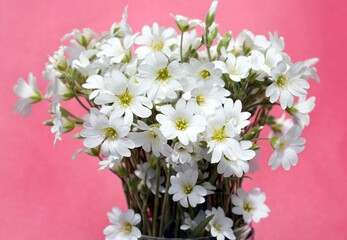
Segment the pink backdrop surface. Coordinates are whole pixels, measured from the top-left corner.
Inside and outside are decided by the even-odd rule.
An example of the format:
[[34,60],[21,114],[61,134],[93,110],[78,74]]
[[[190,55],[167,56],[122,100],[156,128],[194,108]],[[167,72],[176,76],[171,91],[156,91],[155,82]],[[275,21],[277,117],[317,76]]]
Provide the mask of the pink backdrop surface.
[[[53,138],[49,129],[40,125],[48,116],[46,103],[35,106],[32,115],[26,119],[12,113],[16,99],[11,89],[19,77],[26,77],[30,70],[41,79],[40,87],[44,87],[45,83],[40,76],[46,60],[60,45],[60,38],[74,28],[90,27],[99,33],[108,29],[114,21],[119,21],[125,5],[129,4],[129,21],[134,31],[139,31],[144,24],[151,24],[155,21],[164,26],[175,26],[168,13],[182,14],[194,18],[203,18],[211,1],[166,0],[136,1],[112,0],[96,1],[66,0],[55,1],[45,0],[26,1],[20,0],[0,0],[0,67],[1,71],[0,90],[0,148],[0,239],[20,240],[18,239],[53,240],[72,239],[76,240],[103,239],[102,229],[109,223],[105,214],[113,205],[126,209],[125,201],[119,181],[109,172],[97,171],[98,162],[84,155],[73,161],[70,155],[83,144],[64,135],[64,140],[53,147]],[[295,61],[317,56],[321,59],[317,66],[322,84],[312,82],[310,94],[317,97],[316,108],[312,114],[311,124],[303,133],[308,140],[305,151],[299,155],[299,164],[288,172],[283,170],[271,171],[267,165],[267,160],[270,154],[269,148],[264,149],[261,160],[261,171],[253,176],[255,181],[247,181],[247,188],[258,186],[267,193],[267,202],[272,212],[268,218],[255,225],[257,239],[329,239],[340,240],[347,239],[346,222],[347,175],[346,146],[346,95],[347,89],[346,72],[346,3],[341,0],[242,0],[220,0],[217,17],[222,33],[230,29],[235,33],[248,29],[258,34],[276,31],[286,39],[286,50]]]

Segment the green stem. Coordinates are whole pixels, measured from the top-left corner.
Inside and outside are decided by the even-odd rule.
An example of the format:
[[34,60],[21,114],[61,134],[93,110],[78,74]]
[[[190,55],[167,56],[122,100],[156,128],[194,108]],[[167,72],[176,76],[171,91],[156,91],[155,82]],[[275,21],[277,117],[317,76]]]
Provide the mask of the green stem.
[[166,223],[168,214],[166,214],[170,211],[164,211],[170,209],[167,209],[168,204],[167,203],[169,199],[169,195],[168,190],[170,186],[170,167],[168,167],[166,171],[166,181],[164,197],[162,205],[161,214],[161,219],[159,231],[159,237],[162,237],[163,231],[165,226],[164,223]]
[[79,98],[76,92],[72,86],[71,88],[72,92],[75,98],[80,105],[89,113],[90,109],[83,104]]
[[152,227],[153,231],[153,235],[155,238],[157,231],[158,214],[159,204],[159,194],[160,176],[160,160],[158,157],[157,161],[158,160],[156,168],[156,191],[155,198],[154,213],[152,223],[153,221],[153,225]]
[[183,63],[183,37],[184,33],[183,31],[181,35],[180,46],[180,51],[181,63]]
[[211,51],[210,53],[210,48],[208,40],[208,28],[206,28],[205,33],[205,42],[208,58],[210,62],[212,62]]

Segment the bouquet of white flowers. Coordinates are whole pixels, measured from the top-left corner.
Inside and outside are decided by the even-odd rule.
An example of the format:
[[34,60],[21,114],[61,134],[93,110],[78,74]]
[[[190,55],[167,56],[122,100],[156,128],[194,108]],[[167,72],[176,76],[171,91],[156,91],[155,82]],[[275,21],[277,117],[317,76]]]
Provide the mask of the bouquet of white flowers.
[[[287,170],[298,163],[297,154],[304,149],[305,139],[300,137],[303,128],[309,124],[309,113],[314,109],[315,97],[307,98],[308,78],[319,80],[314,66],[318,58],[292,63],[290,58],[284,51],[284,39],[276,34],[269,34],[269,39],[262,35],[257,35],[245,30],[234,38],[230,31],[222,35],[218,32],[218,25],[214,20],[218,1],[213,1],[205,20],[190,19],[180,15],[173,16],[178,29],[161,27],[156,23],[143,27],[141,33],[133,33],[127,22],[127,8],[120,23],[114,23],[109,31],[99,35],[90,29],[76,30],[62,38],[70,44],[59,48],[49,60],[42,75],[49,82],[45,95],[38,90],[35,77],[30,73],[28,82],[21,78],[13,89],[20,99],[15,106],[15,112],[23,111],[23,117],[30,113],[32,104],[45,100],[49,102],[52,119],[45,122],[56,136],[54,142],[61,139],[61,134],[74,130],[78,131],[73,137],[83,139],[84,147],[77,153],[86,153],[100,159],[100,169],[107,169],[121,178],[129,210],[124,213],[117,207],[107,214],[111,223],[104,231],[107,240],[120,239],[139,239],[145,236],[186,238],[207,237],[222,239],[246,239],[253,234],[250,224],[268,216],[270,211],[265,202],[266,195],[257,187],[246,193],[242,188],[242,182],[256,165],[255,159],[260,148],[259,141],[268,141],[274,149],[268,163],[273,170],[281,166]],[[62,105],[69,100],[76,101],[87,114],[82,116]],[[270,113],[275,106],[284,111],[293,118],[285,119],[285,115],[278,119]],[[265,125],[269,126],[272,132],[268,138],[259,136]],[[240,234],[240,229],[247,231]]]

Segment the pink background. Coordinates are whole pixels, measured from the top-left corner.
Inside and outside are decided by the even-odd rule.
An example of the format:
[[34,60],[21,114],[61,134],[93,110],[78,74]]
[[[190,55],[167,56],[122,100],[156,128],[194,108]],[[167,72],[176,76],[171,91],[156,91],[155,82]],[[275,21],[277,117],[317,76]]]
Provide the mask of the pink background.
[[[37,104],[32,115],[25,120],[12,112],[16,99],[11,89],[19,76],[25,77],[31,71],[40,78],[47,56],[58,48],[61,36],[75,28],[89,27],[98,32],[108,30],[112,23],[120,20],[124,5],[129,4],[129,21],[134,31],[139,31],[143,24],[151,24],[156,21],[165,26],[175,26],[168,13],[182,14],[195,18],[203,18],[211,1],[174,0],[128,1],[108,0],[102,1],[61,0],[57,1],[41,0],[30,1],[20,0],[0,0],[0,67],[1,71],[0,92],[0,148],[0,239],[20,239],[51,240],[72,239],[76,240],[103,239],[102,230],[108,223],[105,213],[116,205],[126,209],[125,202],[119,181],[108,172],[97,171],[97,160],[84,156],[72,161],[71,154],[83,144],[64,135],[64,140],[53,147],[53,137],[48,129],[40,124],[48,117],[46,104]],[[343,0],[230,0],[220,0],[217,19],[222,33],[230,29],[236,33],[245,28],[259,34],[265,34],[269,31],[278,31],[286,40],[286,50],[295,61],[317,56],[321,59],[317,66],[322,83],[318,85],[313,82],[310,94],[317,97],[317,105],[312,115],[311,125],[303,132],[308,140],[305,151],[301,154],[298,166],[286,173],[283,169],[272,172],[266,165],[270,152],[264,151],[261,164],[262,170],[254,176],[256,182],[247,182],[248,188],[258,186],[267,193],[267,202],[272,211],[269,218],[255,225],[257,239],[347,239],[346,226],[347,166],[345,154],[346,144],[346,82],[346,5]],[[45,81],[40,82],[41,90],[45,85]]]

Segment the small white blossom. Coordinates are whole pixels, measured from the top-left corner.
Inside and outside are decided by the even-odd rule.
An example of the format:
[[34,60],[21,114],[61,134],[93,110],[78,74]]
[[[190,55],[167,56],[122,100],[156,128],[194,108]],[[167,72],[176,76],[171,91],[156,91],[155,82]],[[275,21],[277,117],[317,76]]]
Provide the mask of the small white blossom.
[[80,132],[81,136],[85,137],[84,142],[84,146],[90,148],[94,148],[100,145],[102,150],[107,154],[115,155],[119,155],[123,156],[130,157],[131,153],[129,149],[133,149],[135,147],[135,143],[130,139],[127,136],[130,130],[129,126],[125,124],[123,118],[116,117],[112,117],[108,118],[105,114],[100,113],[97,109],[94,108],[90,110],[89,121],[84,124],[85,129]]
[[251,65],[247,57],[242,56],[236,57],[232,54],[228,54],[224,57],[226,58],[226,62],[224,63],[225,62],[216,61],[215,64],[221,69],[223,73],[227,73],[230,79],[236,82],[240,82],[241,80],[245,78],[249,75],[249,71],[251,67]]
[[204,131],[206,127],[206,122],[205,118],[199,115],[195,114],[196,110],[191,102],[186,103],[185,99],[180,99],[176,105],[176,110],[171,105],[167,105],[160,107],[160,111],[164,114],[158,114],[156,117],[157,121],[161,124],[160,129],[166,138],[170,140],[177,137],[180,142],[185,145],[188,145],[189,141],[196,142],[198,134]]
[[167,144],[167,140],[162,133],[157,127],[152,127],[148,126],[144,121],[138,120],[136,127],[137,127],[144,132],[133,132],[129,133],[129,138],[133,140],[135,144],[136,148],[137,147],[141,146],[146,152],[152,152],[154,156],[158,157],[161,155],[168,157],[171,153],[172,151],[171,147]]
[[262,218],[268,217],[270,210],[266,204],[264,203],[266,199],[266,195],[263,191],[262,193],[259,188],[255,188],[251,190],[248,194],[242,189],[238,187],[237,193],[232,195],[232,203],[234,206],[232,209],[233,214],[242,215],[245,222],[249,224],[253,221],[257,223]]
[[138,36],[136,40],[136,44],[141,46],[137,48],[135,52],[140,59],[144,59],[148,54],[153,52],[158,51],[162,52],[168,56],[170,56],[172,52],[171,48],[175,45],[177,41],[176,36],[176,31],[172,28],[167,28],[159,27],[157,23],[153,23],[152,29],[146,25],[142,28],[142,35]]
[[166,99],[176,99],[178,96],[176,92],[182,90],[182,86],[180,82],[182,75],[182,70],[180,69],[180,65],[177,61],[173,61],[169,62],[168,58],[164,54],[160,52],[155,52],[146,56],[146,58],[138,68],[138,76],[139,80],[143,87],[147,90],[147,94],[148,98],[156,102],[160,102]]
[[320,60],[317,58],[310,58],[312,59],[305,60],[304,63],[306,70],[303,75],[303,78],[307,80],[307,79],[312,78],[317,82],[319,83],[320,81],[320,79],[317,73],[317,69],[312,65],[314,65]]
[[67,52],[69,56],[68,61],[70,64],[74,59],[78,59],[81,53],[85,51],[87,49],[92,49],[95,45],[97,41],[99,38],[98,34],[88,28],[84,28],[82,32],[78,29],[74,29],[71,33],[66,34],[62,39],[62,41],[64,41],[71,38],[70,43],[70,45],[66,48],[66,52]]
[[236,239],[232,229],[233,223],[232,219],[226,217],[224,212],[222,208],[220,207],[217,209],[213,207],[211,211],[207,210],[205,211],[207,216],[214,215],[212,219],[210,221],[206,229],[211,232],[212,237],[214,237],[218,240],[224,240],[225,238],[233,240]]
[[219,86],[213,84],[213,82],[207,82],[199,81],[191,92],[185,92],[182,97],[187,100],[192,101],[197,109],[198,114],[206,117],[214,114],[215,109],[222,107],[222,104],[226,101],[226,97],[230,95],[230,92],[223,88]]
[[222,158],[218,164],[217,170],[219,174],[223,174],[224,177],[229,177],[233,174],[238,177],[242,177],[243,173],[247,173],[249,170],[249,166],[248,161],[252,160],[255,156],[255,151],[249,149],[252,145],[252,141],[241,141],[240,144],[241,152],[242,152],[238,157],[234,159],[230,159],[224,156]]
[[249,119],[251,115],[249,112],[242,112],[242,104],[240,100],[236,100],[235,102],[231,99],[227,99],[224,104],[224,109],[226,116],[227,120],[225,121],[230,121],[233,125],[237,134],[240,134],[242,129],[247,126],[250,122],[250,121],[246,119]]
[[181,32],[185,32],[190,30],[194,28],[195,28],[196,25],[200,25],[202,24],[201,20],[197,19],[190,19],[187,17],[180,15],[173,15],[171,14],[172,17],[174,17],[177,27],[179,28]]
[[110,34],[113,36],[120,38],[122,38],[128,35],[131,35],[132,32],[130,27],[128,23],[127,22],[127,11],[128,7],[127,5],[124,9],[122,17],[122,20],[118,23],[116,23],[112,24],[110,31]]
[[303,74],[306,68],[302,62],[295,63],[295,64],[289,67],[285,62],[280,62],[276,68],[271,68],[271,76],[274,82],[269,86],[267,87],[266,92],[266,96],[270,98],[270,102],[273,103],[280,99],[280,104],[283,110],[292,106],[294,102],[294,96],[299,97],[304,97],[307,93],[306,89],[310,87],[310,86],[306,80],[302,78],[302,74]]
[[[105,84],[107,91],[103,91],[98,94],[95,99],[94,102],[99,105],[104,105],[101,109],[101,112],[109,114],[115,118],[120,117],[124,115],[125,123],[129,125],[133,123],[133,114],[142,118],[146,118],[150,116],[153,112],[149,109],[152,108],[152,103],[149,99],[144,96],[145,90],[140,83],[131,80],[129,81],[123,73],[118,70],[113,70],[109,75],[104,77]],[[106,106],[104,104],[112,104]]]
[[30,114],[32,109],[31,105],[42,100],[42,96],[39,90],[38,89],[36,82],[36,78],[34,77],[32,73],[30,73],[28,77],[28,84],[23,78],[19,78],[17,83],[14,87],[13,89],[16,95],[20,98],[16,103],[15,108],[15,113],[22,112],[22,116],[24,117]]
[[211,163],[218,163],[222,159],[223,155],[230,159],[236,159],[239,154],[240,156],[241,152],[240,146],[238,141],[234,138],[238,136],[236,130],[232,121],[227,121],[226,112],[225,114],[224,108],[216,110],[216,113],[214,117],[209,119],[207,126],[206,135],[206,139],[209,149],[208,153],[212,152],[212,156]]
[[292,164],[294,166],[298,163],[298,158],[297,154],[304,150],[304,145],[306,141],[304,138],[299,138],[302,130],[299,126],[295,125],[287,132],[280,137],[275,137],[270,140],[273,141],[272,145],[274,146],[275,150],[271,156],[268,163],[272,170],[277,169],[281,164],[285,170],[289,170]]
[[108,212],[107,215],[111,224],[104,229],[105,239],[108,240],[136,240],[140,238],[141,234],[140,230],[135,226],[140,223],[141,219],[141,215],[135,212],[131,209],[127,210],[124,214],[118,207],[113,207],[112,212]]
[[275,33],[274,31],[273,35],[270,31],[269,33],[269,37],[271,42],[271,46],[276,49],[276,51],[280,52],[284,50],[285,46],[284,38],[283,37],[279,37],[276,31]]
[[[147,161],[145,163],[137,165],[137,170],[135,170],[134,174],[139,178],[141,179],[141,183],[138,185],[139,191],[140,191],[143,184],[146,184],[147,187],[155,196],[157,187],[156,180],[156,170],[150,167]],[[165,192],[165,188],[161,185],[164,183],[165,179],[164,175],[163,177],[162,175],[159,180],[159,193],[163,193]]]
[[173,162],[179,162],[183,164],[186,163],[190,163],[192,160],[192,156],[190,155],[194,152],[192,144],[186,145],[181,144],[183,143],[177,142],[174,147],[174,152],[173,150],[171,158]]
[[173,195],[173,201],[179,201],[183,207],[188,208],[188,206],[195,207],[199,204],[205,202],[204,196],[208,195],[206,189],[202,186],[196,185],[198,177],[198,171],[190,169],[187,169],[183,172],[179,172],[174,176],[170,176],[171,184],[169,190],[169,194]]
[[292,128],[294,124],[294,122],[292,118],[286,118],[286,114],[284,113],[283,113],[280,118],[276,118],[275,121],[275,125],[273,126],[269,135],[270,138],[276,136],[281,135],[288,132],[288,130]]
[[307,97],[300,97],[298,103],[295,103],[288,111],[293,115],[295,124],[296,124],[302,128],[309,125],[310,121],[309,113],[314,109],[315,105],[315,97],[311,97],[307,99],[305,98]]
[[180,227],[181,230],[189,230],[187,229],[193,230],[197,227],[200,222],[206,218],[206,214],[201,210],[200,210],[196,217],[193,219],[191,219],[190,215],[188,213],[184,212],[184,218],[183,223]]
[[118,38],[114,37],[107,40],[103,43],[100,45],[101,51],[96,55],[99,57],[103,56],[108,57],[110,58],[110,62],[111,64],[115,63],[119,63],[126,57],[130,54],[130,49],[134,42],[136,37],[136,35],[133,36],[127,35],[122,41]]
[[121,167],[121,163],[122,157],[118,155],[110,155],[107,160],[103,160],[99,162],[99,166],[100,164],[99,170],[109,169],[113,169],[116,168]]

